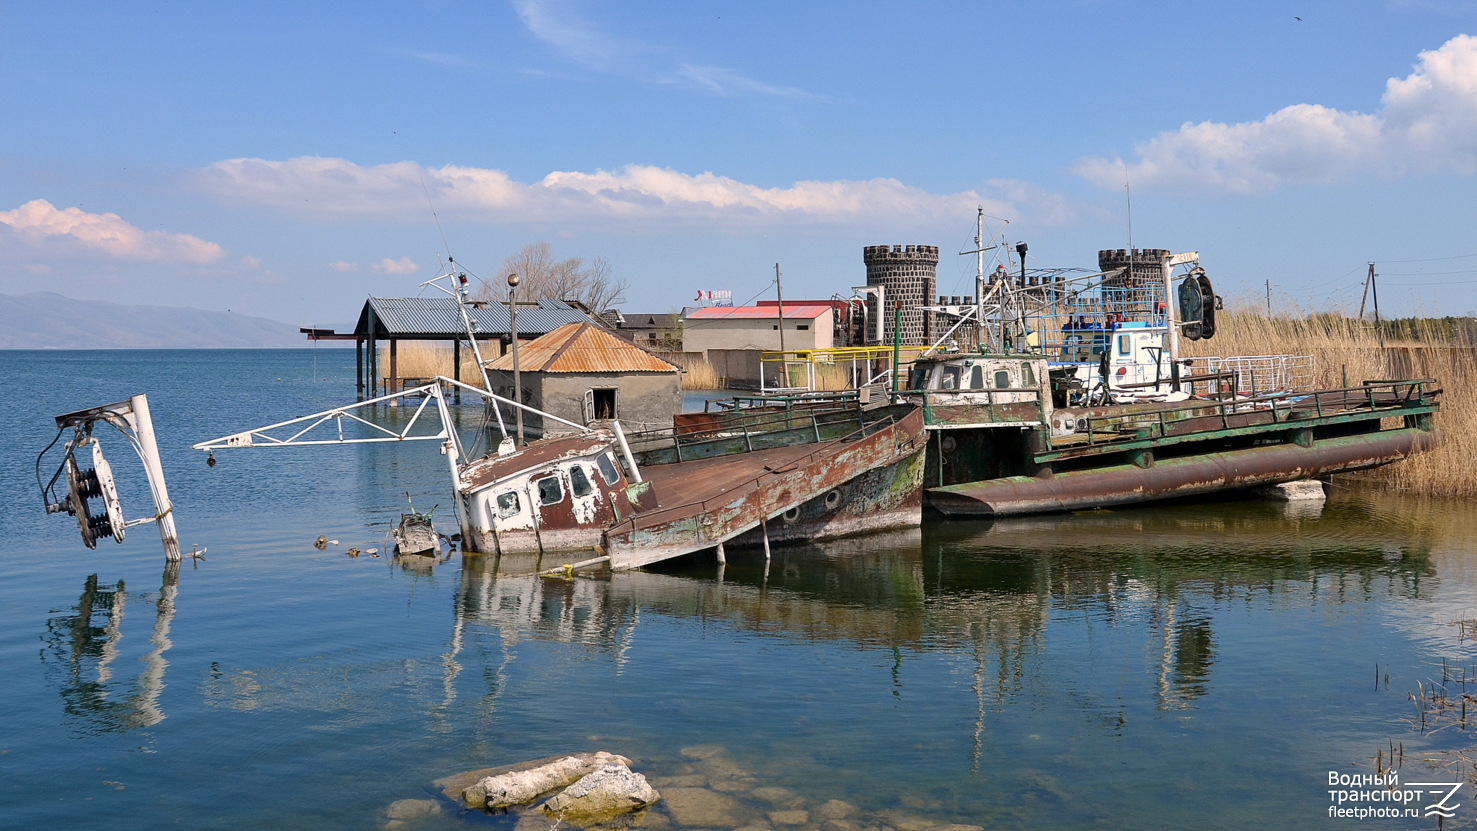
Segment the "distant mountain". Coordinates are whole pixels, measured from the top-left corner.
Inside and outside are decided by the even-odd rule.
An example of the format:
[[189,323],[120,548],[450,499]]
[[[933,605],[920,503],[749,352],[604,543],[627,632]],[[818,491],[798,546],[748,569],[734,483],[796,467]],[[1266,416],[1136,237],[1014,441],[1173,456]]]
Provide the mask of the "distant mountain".
[[296,327],[269,319],[201,309],[142,305],[121,305],[108,302],[76,300],[51,292],[39,292],[16,295],[0,295],[0,348],[221,348],[302,347],[311,345]]

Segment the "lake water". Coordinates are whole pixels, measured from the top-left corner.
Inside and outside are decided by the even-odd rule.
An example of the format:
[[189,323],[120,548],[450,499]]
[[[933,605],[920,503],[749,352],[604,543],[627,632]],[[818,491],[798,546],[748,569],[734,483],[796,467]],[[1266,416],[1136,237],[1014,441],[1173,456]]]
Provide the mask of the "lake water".
[[[954,823],[1000,828],[1436,828],[1436,818],[1330,819],[1329,773],[1374,774],[1395,747],[1401,782],[1465,781],[1477,751],[1457,712],[1477,651],[1463,620],[1477,617],[1477,509],[1339,488],[1321,510],[1254,501],[1134,509],[1005,522],[929,522],[912,532],[776,550],[767,568],[760,552],[732,551],[723,571],[710,560],[602,579],[553,580],[500,572],[491,558],[456,556],[434,565],[344,554],[350,546],[387,548],[384,534],[410,497],[451,524],[446,466],[432,444],[222,452],[214,469],[189,444],[338,404],[352,398],[351,351],[0,352],[4,441],[0,497],[6,529],[0,554],[0,826],[7,828],[377,828],[395,801],[436,800],[439,814],[397,821],[402,828],[548,828],[552,822],[458,810],[431,783],[447,774],[578,750],[617,751],[673,798],[639,819],[643,828],[807,827],[899,829]],[[151,526],[85,550],[69,517],[43,515],[34,457],[53,438],[52,415],[148,393],[184,547],[208,546],[207,560],[169,571]],[[146,512],[141,469],[111,428],[99,428],[132,517]],[[1477,795],[1467,783],[1458,792],[1449,828],[1477,820]],[[1426,731],[1412,697],[1446,678],[1447,697],[1426,705]],[[320,533],[340,542],[320,552],[311,543]]]

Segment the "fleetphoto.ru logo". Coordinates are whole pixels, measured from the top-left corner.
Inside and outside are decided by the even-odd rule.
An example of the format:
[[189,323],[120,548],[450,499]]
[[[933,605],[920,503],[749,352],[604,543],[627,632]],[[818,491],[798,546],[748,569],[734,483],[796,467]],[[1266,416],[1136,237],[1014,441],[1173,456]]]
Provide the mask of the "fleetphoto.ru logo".
[[1373,818],[1427,817],[1452,818],[1461,804],[1457,801],[1462,782],[1414,782],[1400,783],[1398,771],[1389,771],[1383,775],[1345,774],[1330,770],[1328,778],[1330,804],[1328,810],[1328,817],[1360,819]]

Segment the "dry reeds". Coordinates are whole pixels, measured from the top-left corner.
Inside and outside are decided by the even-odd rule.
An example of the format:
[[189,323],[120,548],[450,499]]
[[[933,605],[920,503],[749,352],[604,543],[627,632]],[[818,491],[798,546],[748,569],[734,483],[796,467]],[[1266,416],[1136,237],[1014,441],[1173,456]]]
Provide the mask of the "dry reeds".
[[[456,377],[453,371],[453,349],[450,343],[427,341],[399,341],[396,350],[395,373],[399,378],[427,380],[438,375]],[[460,380],[474,386],[481,386],[481,376],[472,350],[464,346],[461,350],[461,363]],[[390,351],[387,345],[378,350],[379,373],[387,379],[390,374]],[[497,345],[478,342],[486,358],[490,360],[500,354]]]
[[715,390],[722,389],[724,380],[704,355],[700,353],[666,352],[655,352],[658,356],[682,368],[681,387],[685,390]]
[[1477,466],[1470,464],[1477,451],[1477,348],[1444,343],[1434,327],[1420,333],[1420,342],[1381,343],[1373,325],[1339,313],[1309,313],[1299,309],[1282,309],[1270,317],[1250,304],[1241,304],[1218,315],[1216,336],[1210,341],[1183,342],[1185,357],[1284,354],[1314,356],[1316,363],[1313,384],[1316,388],[1335,388],[1371,380],[1406,379],[1434,379],[1443,390],[1436,422],[1444,442],[1432,452],[1418,454],[1405,461],[1346,478],[1378,482],[1384,486],[1418,495],[1469,498],[1477,496]]

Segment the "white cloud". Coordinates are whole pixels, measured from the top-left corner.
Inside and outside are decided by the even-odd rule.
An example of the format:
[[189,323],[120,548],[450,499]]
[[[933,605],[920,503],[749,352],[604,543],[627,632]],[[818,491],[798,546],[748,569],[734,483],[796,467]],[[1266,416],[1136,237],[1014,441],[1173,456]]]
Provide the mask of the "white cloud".
[[670,49],[610,34],[579,15],[569,0],[513,0],[513,5],[524,25],[533,36],[550,46],[567,60],[594,70],[635,78],[649,83],[679,86],[721,96],[745,93],[800,99],[812,99],[817,96],[800,89],[766,83],[749,77],[741,71],[726,67],[699,65],[681,59]]
[[1477,37],[1458,35],[1435,50],[1422,52],[1410,76],[1388,79],[1379,114],[1348,112],[1313,104],[1290,105],[1258,121],[1233,124],[1211,122],[1189,123],[1134,146],[1138,159],[1127,163],[1120,158],[1088,158],[1078,163],[1077,173],[1102,188],[1122,188],[1126,176],[1133,186],[1185,192],[1266,193],[1285,183],[1333,182],[1368,173],[1385,176],[1452,170],[1465,175],[1477,172]]
[[199,172],[198,184],[220,198],[324,215],[423,216],[427,190],[440,213],[484,220],[566,223],[574,219],[623,222],[698,222],[711,225],[740,226],[844,223],[904,216],[922,219],[968,217],[980,205],[991,215],[1017,217],[1027,214],[1044,222],[1064,221],[1072,212],[1063,198],[1013,181],[990,182],[991,194],[971,190],[938,195],[891,178],[798,182],[786,187],[763,187],[708,172],[693,175],[655,166],[629,165],[612,171],[555,171],[534,184],[515,181],[503,171],[452,165],[426,170],[409,161],[365,167],[343,159],[308,157],[285,160],[236,159],[219,162]]
[[203,264],[218,261],[224,253],[220,245],[190,235],[141,230],[112,213],[93,214],[74,207],[60,210],[44,199],[36,199],[10,211],[0,211],[0,225],[7,226],[20,240],[34,247],[69,245],[114,259],[135,261]]
[[255,269],[259,267],[261,262],[259,258],[249,255],[244,255],[241,259],[241,265],[248,269]]
[[341,273],[353,273],[359,271],[360,266],[356,263],[339,260],[329,264],[328,268]]
[[414,274],[419,270],[418,266],[407,257],[403,257],[398,260],[386,258],[372,265],[374,271],[385,274],[402,276]]

